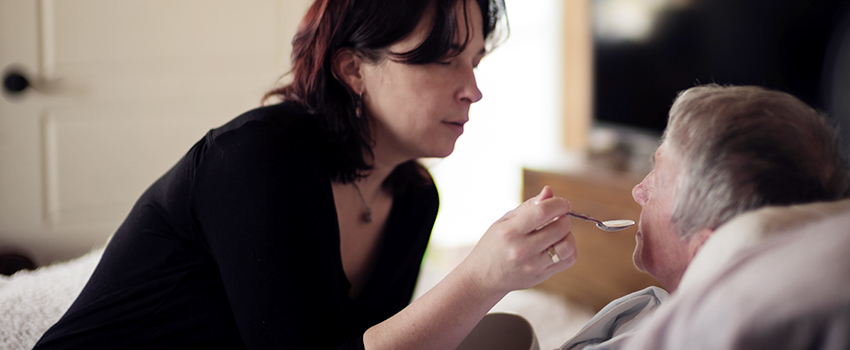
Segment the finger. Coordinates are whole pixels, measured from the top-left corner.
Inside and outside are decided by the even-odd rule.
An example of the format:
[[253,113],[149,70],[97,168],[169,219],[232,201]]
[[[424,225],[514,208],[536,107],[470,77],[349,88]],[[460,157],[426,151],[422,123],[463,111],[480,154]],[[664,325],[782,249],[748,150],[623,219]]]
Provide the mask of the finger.
[[555,217],[546,222],[535,229],[534,231],[538,231],[541,230],[547,226],[562,218],[564,216],[555,216]]
[[542,200],[547,199],[553,197],[553,190],[547,185],[542,188],[542,189],[540,193],[534,198],[533,204],[537,204]]
[[574,236],[571,232],[561,240],[555,243],[551,246],[553,250],[558,256],[560,260],[567,260],[574,257],[576,255],[577,249],[576,249]]
[[562,198],[556,197],[550,197],[528,205],[528,201],[516,209],[515,209],[511,218],[509,218],[515,231],[525,233],[531,233],[544,227],[556,221],[556,218],[563,216],[569,211],[570,207],[569,202]]
[[513,210],[504,215],[502,219],[509,219],[516,216],[520,211],[527,210],[539,204],[540,201],[554,197],[552,189],[548,186],[544,186],[539,194],[529,199]]
[[564,237],[563,239],[548,247],[543,253],[549,260],[547,266],[551,265],[565,268],[573,265],[577,257],[577,252],[574,237],[571,233]]
[[545,262],[544,266],[548,266],[560,262],[560,256],[555,249],[554,246],[550,246],[540,254],[544,255],[547,261]]
[[528,235],[531,244],[534,249],[543,250],[560,242],[570,235],[573,227],[572,221],[569,216],[562,216],[552,222],[537,230]]

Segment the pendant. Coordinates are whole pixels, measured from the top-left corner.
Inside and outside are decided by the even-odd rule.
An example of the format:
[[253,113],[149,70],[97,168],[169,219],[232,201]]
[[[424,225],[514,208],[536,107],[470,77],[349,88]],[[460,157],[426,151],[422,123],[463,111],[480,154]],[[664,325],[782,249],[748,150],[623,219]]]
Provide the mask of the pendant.
[[361,219],[366,223],[372,223],[371,213],[371,209],[367,208],[367,210],[366,211],[362,213]]

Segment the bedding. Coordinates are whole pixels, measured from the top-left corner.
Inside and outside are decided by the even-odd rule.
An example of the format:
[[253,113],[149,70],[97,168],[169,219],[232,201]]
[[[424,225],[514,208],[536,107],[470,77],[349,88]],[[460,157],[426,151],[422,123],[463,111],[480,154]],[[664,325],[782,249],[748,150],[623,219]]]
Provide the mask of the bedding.
[[11,276],[0,276],[0,325],[0,349],[16,350],[21,349],[31,349],[45,331],[61,317],[77,297],[88,280],[100,259],[104,248],[98,248],[76,259],[39,268],[35,270],[22,270]]
[[850,200],[836,202],[767,208],[742,215],[717,230],[700,251],[686,272],[679,289],[658,310],[642,331],[625,344],[624,349],[850,349],[850,253]]

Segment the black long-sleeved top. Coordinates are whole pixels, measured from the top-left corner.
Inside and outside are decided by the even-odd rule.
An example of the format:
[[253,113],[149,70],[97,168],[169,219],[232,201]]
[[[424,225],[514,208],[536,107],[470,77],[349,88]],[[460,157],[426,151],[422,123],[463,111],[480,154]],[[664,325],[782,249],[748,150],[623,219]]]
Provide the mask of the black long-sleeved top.
[[208,133],[171,169],[144,193],[108,244],[102,258],[84,290],[64,316],[41,338],[35,349],[169,349],[308,349],[363,348],[362,332],[396,313],[409,304],[438,206],[437,192],[433,184],[417,185],[401,194],[394,194],[393,205],[379,244],[374,270],[362,292],[353,300],[348,297],[350,286],[341,264],[338,226],[326,156],[327,144],[317,123],[297,106],[287,103],[255,109]]

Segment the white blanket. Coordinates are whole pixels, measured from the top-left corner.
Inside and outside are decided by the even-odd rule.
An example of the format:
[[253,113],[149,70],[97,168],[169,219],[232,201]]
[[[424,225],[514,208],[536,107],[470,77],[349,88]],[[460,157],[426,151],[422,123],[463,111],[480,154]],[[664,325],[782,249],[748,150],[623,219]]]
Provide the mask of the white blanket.
[[97,249],[85,255],[70,261],[39,268],[33,271],[21,271],[11,276],[0,276],[0,349],[16,350],[21,349],[31,349],[46,330],[54,324],[65,313],[84,287],[101,257],[103,250]]

